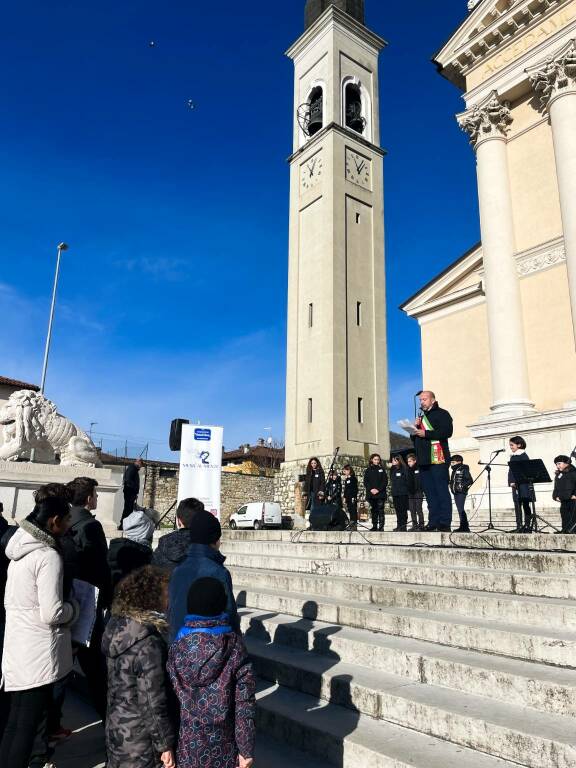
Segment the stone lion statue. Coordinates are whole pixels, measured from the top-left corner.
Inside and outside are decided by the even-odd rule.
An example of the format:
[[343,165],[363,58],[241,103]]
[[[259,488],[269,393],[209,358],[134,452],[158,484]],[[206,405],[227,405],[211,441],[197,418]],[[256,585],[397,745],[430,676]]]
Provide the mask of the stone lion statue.
[[61,466],[74,466],[101,467],[102,465],[95,447],[89,436],[68,419],[57,412],[55,404],[41,394],[31,390],[19,390],[11,394],[8,400],[0,410],[0,425],[3,429],[4,442],[0,447],[0,460],[15,461],[28,455],[31,450],[40,450],[59,455]]

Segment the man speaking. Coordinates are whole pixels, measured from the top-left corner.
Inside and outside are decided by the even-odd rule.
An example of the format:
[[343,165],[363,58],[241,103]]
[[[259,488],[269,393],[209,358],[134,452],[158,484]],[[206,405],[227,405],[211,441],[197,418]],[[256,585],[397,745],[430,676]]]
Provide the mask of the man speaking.
[[421,412],[415,424],[416,429],[412,437],[419,467],[422,487],[427,500],[429,512],[428,524],[423,530],[430,531],[451,531],[452,503],[449,488],[449,478],[450,456],[448,440],[453,435],[453,421],[449,412],[439,407],[433,391],[422,391],[419,395]]

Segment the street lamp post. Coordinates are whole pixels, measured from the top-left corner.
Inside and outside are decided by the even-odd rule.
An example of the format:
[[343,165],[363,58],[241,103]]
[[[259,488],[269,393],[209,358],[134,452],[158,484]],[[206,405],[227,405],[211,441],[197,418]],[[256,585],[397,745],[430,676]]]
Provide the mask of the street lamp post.
[[62,241],[57,248],[57,259],[50,312],[48,330],[46,341],[43,365],[40,389],[41,394],[44,394],[45,385],[47,370],[50,348],[55,307],[58,284],[60,268],[61,254],[64,251],[68,250],[68,245]]

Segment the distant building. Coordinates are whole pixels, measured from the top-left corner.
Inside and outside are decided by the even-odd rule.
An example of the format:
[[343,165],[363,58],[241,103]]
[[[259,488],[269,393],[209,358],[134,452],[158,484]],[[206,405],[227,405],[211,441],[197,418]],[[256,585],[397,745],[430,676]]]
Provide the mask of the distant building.
[[282,463],[285,457],[285,451],[284,447],[278,448],[267,445],[265,440],[262,437],[255,446],[249,444],[243,445],[235,450],[223,452],[222,463],[224,471],[231,472],[236,472],[248,474],[269,474],[279,470]]

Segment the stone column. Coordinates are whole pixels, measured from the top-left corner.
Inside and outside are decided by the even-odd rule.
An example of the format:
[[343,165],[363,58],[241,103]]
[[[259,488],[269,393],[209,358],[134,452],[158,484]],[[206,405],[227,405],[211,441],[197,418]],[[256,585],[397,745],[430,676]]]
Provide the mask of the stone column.
[[495,91],[484,102],[457,116],[461,128],[467,133],[476,152],[481,231],[491,362],[492,396],[492,411],[500,416],[525,414],[534,411],[530,400],[520,290],[515,257],[515,238],[507,153],[507,132],[512,120],[508,103],[502,103]]
[[542,64],[527,70],[531,81],[539,97],[539,106],[543,112],[548,112],[552,128],[565,248],[575,345],[576,343],[576,40],[572,40],[558,52],[557,56],[549,58]]

